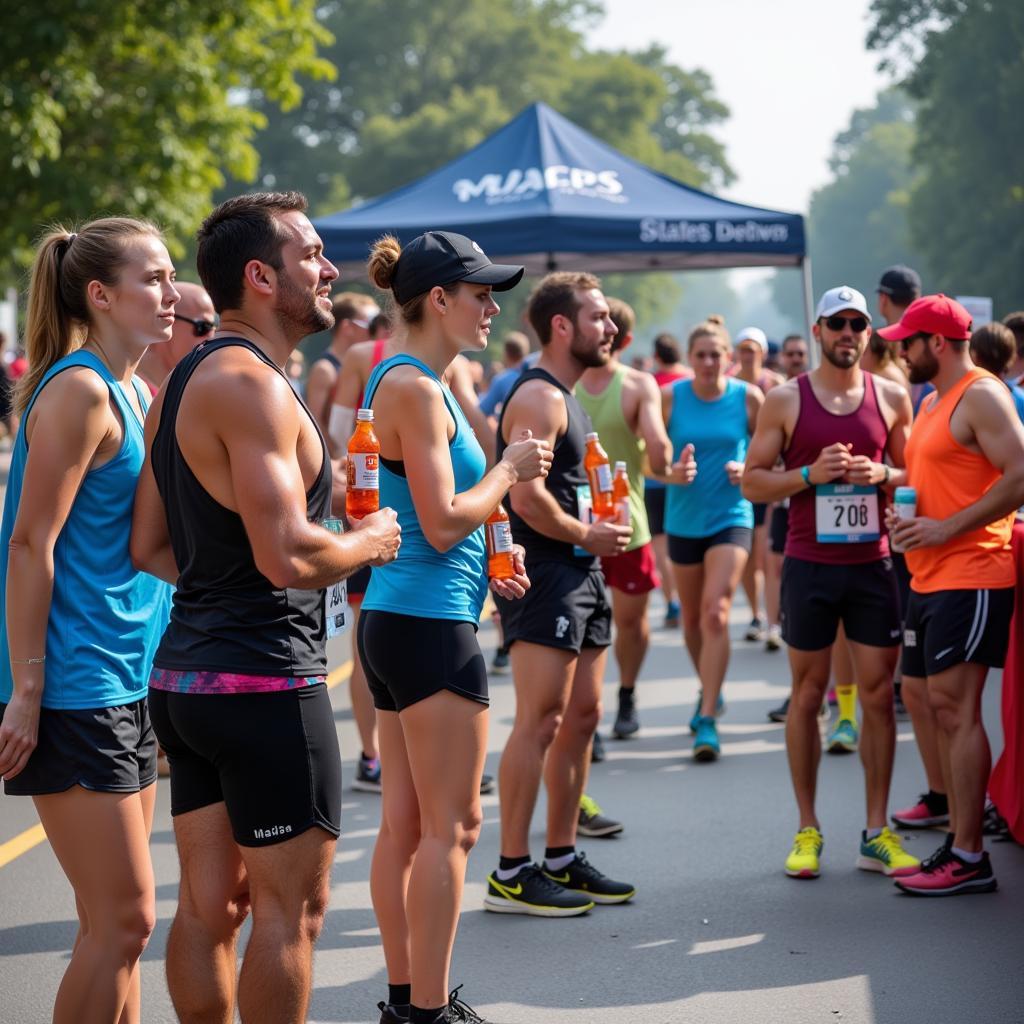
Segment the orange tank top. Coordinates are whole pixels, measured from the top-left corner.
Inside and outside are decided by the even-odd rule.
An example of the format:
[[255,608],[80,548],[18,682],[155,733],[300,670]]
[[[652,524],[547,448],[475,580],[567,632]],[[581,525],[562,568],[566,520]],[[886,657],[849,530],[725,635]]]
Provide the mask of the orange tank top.
[[[953,437],[949,420],[967,389],[978,380],[993,376],[980,368],[969,371],[941,400],[934,395],[925,400],[915,420],[905,451],[909,485],[917,491],[917,515],[943,520],[975,502],[1000,479],[1001,474],[982,454],[969,451]],[[1005,517],[954,538],[944,545],[910,550],[905,555],[912,578],[912,590],[922,593],[966,589],[995,589],[1015,586],[1015,575],[1010,543],[1014,516],[1012,512]]]

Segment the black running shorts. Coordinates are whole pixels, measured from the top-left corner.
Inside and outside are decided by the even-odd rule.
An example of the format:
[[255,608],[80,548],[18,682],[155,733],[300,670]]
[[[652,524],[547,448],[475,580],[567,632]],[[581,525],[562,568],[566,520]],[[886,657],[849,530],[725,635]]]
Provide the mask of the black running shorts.
[[767,519],[768,503],[752,503],[754,522],[754,528],[764,525]]
[[[37,745],[20,774],[3,784],[8,795],[45,795],[66,791],[76,784],[93,791],[120,793],[136,793],[156,781],[157,748],[146,699],[125,705],[88,709],[62,710],[41,708]],[[7,706],[0,702],[0,721]]]
[[789,505],[780,503],[774,506],[771,516],[769,529],[770,535],[770,549],[773,554],[784,555],[789,523]]
[[903,676],[920,677],[934,676],[961,663],[974,663],[998,669],[1004,665],[1008,645],[1010,624],[1014,608],[1014,587],[997,589],[955,590],[926,593],[911,592],[904,632],[902,663]]
[[350,602],[359,603],[364,597],[368,587],[372,572],[371,567],[366,566],[347,578],[346,583],[347,594]]
[[738,546],[748,553],[751,551],[753,531],[750,527],[732,526],[706,537],[692,538],[668,534],[668,553],[670,561],[678,565],[694,565],[702,563],[708,550],[713,547],[724,545]]
[[780,616],[783,638],[795,650],[816,651],[831,646],[836,639],[838,624],[842,622],[847,638],[853,642],[875,647],[891,647],[900,645],[901,635],[898,589],[891,559],[887,558],[853,565],[837,565],[807,561],[786,556],[782,567]]
[[171,816],[176,816],[224,801],[236,844],[249,847],[275,845],[317,826],[335,837],[340,835],[341,799],[341,758],[330,697],[325,682],[307,686],[269,692],[237,694],[181,693],[151,689],[149,699],[155,732],[170,761]]
[[489,703],[487,669],[476,637],[477,627],[473,622],[417,617],[373,609],[360,615],[357,637],[358,649],[374,704],[378,710],[398,712],[445,689],[485,705]]
[[898,552],[892,552],[892,559],[897,581],[898,590],[900,601],[900,610],[901,622],[905,621],[909,605],[911,586],[911,575],[907,566],[905,556]]
[[496,596],[495,601],[500,613],[505,646],[521,641],[580,653],[580,649],[605,647],[611,644],[611,608],[605,580],[601,571],[582,568],[560,562],[542,562],[531,564],[527,561],[527,572],[531,581],[531,587],[522,600],[509,600]]
[[663,487],[646,487],[644,494],[645,509],[647,513],[650,533],[652,537],[664,534],[664,517],[666,504],[667,488]]

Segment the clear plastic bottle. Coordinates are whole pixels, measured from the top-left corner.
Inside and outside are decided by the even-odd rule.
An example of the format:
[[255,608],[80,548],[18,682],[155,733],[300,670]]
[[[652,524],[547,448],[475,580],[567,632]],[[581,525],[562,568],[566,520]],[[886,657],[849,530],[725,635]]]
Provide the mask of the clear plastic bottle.
[[586,433],[586,452],[584,458],[584,467],[590,487],[592,506],[595,518],[600,519],[614,518],[616,512],[613,494],[613,477],[609,458],[600,443],[597,432]]
[[503,506],[500,502],[485,523],[485,529],[488,564],[488,578],[493,579],[509,579],[515,575],[513,555],[513,542],[509,517]]
[[[893,500],[893,510],[897,518],[901,520],[915,517],[917,501],[916,491],[913,487],[903,486],[895,489]],[[891,541],[891,547],[894,552],[902,553],[903,549]]]
[[379,510],[379,465],[380,443],[373,429],[374,415],[372,409],[358,409],[356,428],[348,444],[348,461],[346,503],[346,514],[349,519],[360,519]]

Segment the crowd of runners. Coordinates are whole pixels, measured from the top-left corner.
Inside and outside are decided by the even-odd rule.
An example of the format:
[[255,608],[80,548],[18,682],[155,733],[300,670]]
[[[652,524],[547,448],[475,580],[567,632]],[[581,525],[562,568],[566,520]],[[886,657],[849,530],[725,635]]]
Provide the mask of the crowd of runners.
[[[55,999],[54,1021],[140,1022],[139,959],[156,922],[150,851],[159,757],[166,760],[181,880],[165,961],[173,1009],[183,1022],[304,1021],[341,820],[341,759],[326,678],[326,639],[352,621],[352,705],[361,745],[354,787],[382,794],[370,883],[389,983],[378,1008],[382,1024],[481,1021],[448,982],[469,854],[480,832],[488,715],[488,668],[476,634],[490,591],[502,636],[490,671],[511,671],[517,710],[499,769],[500,858],[487,875],[486,911],[562,918],[633,899],[644,878],[610,879],[577,848],[577,837],[621,832],[587,792],[588,765],[600,755],[601,692],[611,648],[620,681],[611,735],[623,741],[642,733],[642,669],[650,638],[650,596],[660,588],[701,687],[691,718],[694,760],[711,763],[723,755],[717,725],[727,706],[732,598],[742,583],[754,616],[745,640],[789,653],[793,692],[769,717],[784,723],[798,830],[777,868],[797,880],[818,877],[825,848],[815,805],[823,713],[836,700],[827,749],[861,752],[867,806],[846,840],[860,868],[891,877],[904,893],[927,896],[996,890],[983,838],[991,757],[979,710],[987,672],[1004,664],[1017,580],[1010,535],[1024,498],[1024,396],[1013,380],[1024,371],[1024,313],[974,330],[967,309],[944,295],[923,295],[915,272],[896,266],[880,277],[876,310],[851,286],[828,287],[818,301],[810,340],[794,334],[775,346],[754,326],[730,335],[721,317],[707,316],[685,339],[656,338],[652,370],[627,363],[635,314],[588,273],[551,272],[534,286],[524,314],[539,347],[517,332],[505,341],[505,368],[482,396],[470,353],[486,349],[500,294],[519,285],[524,268],[492,263],[473,240],[443,230],[374,244],[367,273],[380,298],[333,292],[337,277],[297,193],[256,193],[223,202],[198,232],[199,285],[180,285],[158,229],[117,217],[47,234],[35,255],[26,326],[27,365],[14,393],[15,439],[0,541],[0,768],[7,794],[30,795],[76,898],[80,931]],[[345,522],[346,444],[370,409],[379,446],[379,510]],[[917,803],[889,813],[897,716],[912,717],[926,790]],[[490,579],[483,526],[503,502],[512,536],[510,574]],[[310,369],[303,400],[287,368],[302,338],[329,329],[332,343]],[[908,854],[891,826],[947,829],[941,846],[923,862]],[[542,781],[548,795],[545,849],[531,852],[528,835]],[[250,915],[253,927],[237,970],[239,930]]]

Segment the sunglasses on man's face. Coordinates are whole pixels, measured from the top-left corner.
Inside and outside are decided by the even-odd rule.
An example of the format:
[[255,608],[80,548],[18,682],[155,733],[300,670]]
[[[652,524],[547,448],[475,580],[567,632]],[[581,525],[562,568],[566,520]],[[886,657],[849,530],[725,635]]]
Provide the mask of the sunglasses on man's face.
[[823,320],[827,327],[833,331],[842,331],[848,323],[851,329],[855,333],[863,332],[867,327],[869,322],[864,316],[850,317],[846,317],[834,315]]
[[194,335],[197,337],[204,337],[213,331],[217,326],[216,321],[207,320],[202,318],[192,318],[175,312],[174,319],[192,324]]
[[901,340],[900,344],[903,353],[907,353],[913,345],[915,341],[928,337],[928,335],[918,332],[907,337]]

